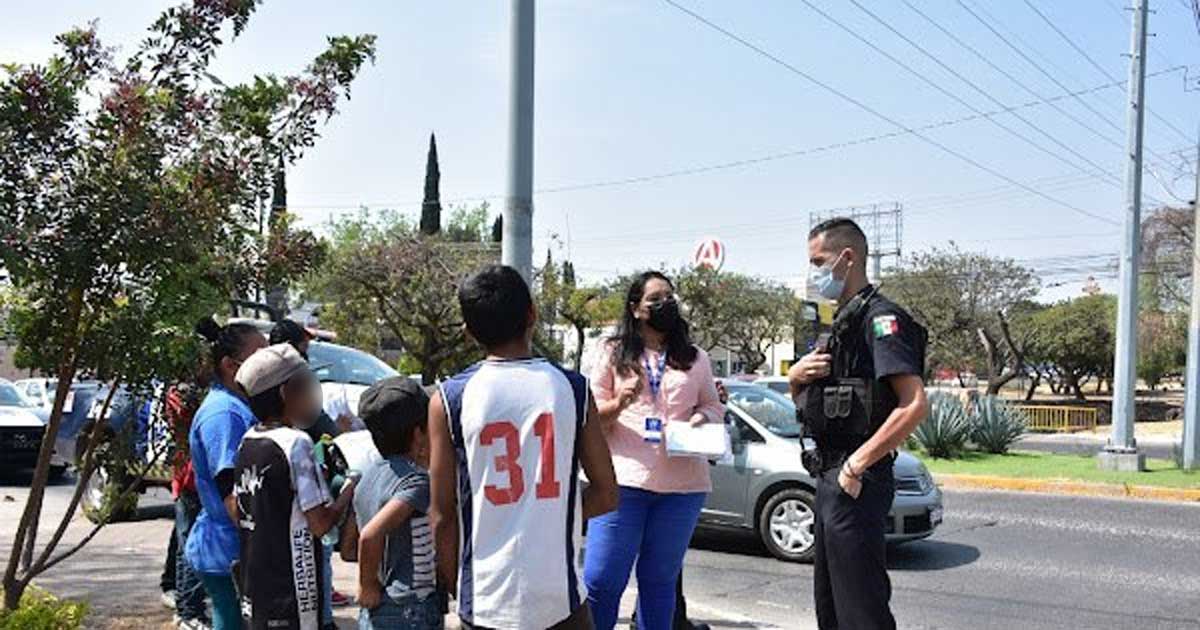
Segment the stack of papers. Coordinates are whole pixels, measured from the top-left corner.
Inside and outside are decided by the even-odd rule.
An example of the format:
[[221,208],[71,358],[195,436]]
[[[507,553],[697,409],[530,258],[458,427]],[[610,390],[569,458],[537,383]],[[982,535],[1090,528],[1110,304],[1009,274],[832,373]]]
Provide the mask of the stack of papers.
[[671,456],[681,456],[702,457],[712,459],[718,459],[723,457],[730,451],[730,443],[728,433],[724,424],[710,422],[697,426],[693,426],[684,421],[671,421],[666,424],[664,437],[667,453]]

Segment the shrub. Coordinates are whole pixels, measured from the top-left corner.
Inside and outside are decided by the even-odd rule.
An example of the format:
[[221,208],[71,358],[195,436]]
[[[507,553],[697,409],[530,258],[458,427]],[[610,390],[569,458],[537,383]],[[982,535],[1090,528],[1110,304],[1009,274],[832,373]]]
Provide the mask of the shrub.
[[970,433],[971,425],[961,402],[954,396],[943,393],[935,393],[930,396],[930,414],[913,433],[913,437],[926,453],[935,458],[955,458],[963,452]]
[[13,611],[0,611],[0,630],[77,630],[83,627],[83,621],[87,611],[87,604],[61,600],[36,587],[30,587],[25,592],[17,609]]
[[987,396],[979,399],[975,405],[974,413],[970,420],[971,427],[970,440],[980,449],[988,453],[1003,454],[1026,430],[1027,420],[1022,412],[997,396]]

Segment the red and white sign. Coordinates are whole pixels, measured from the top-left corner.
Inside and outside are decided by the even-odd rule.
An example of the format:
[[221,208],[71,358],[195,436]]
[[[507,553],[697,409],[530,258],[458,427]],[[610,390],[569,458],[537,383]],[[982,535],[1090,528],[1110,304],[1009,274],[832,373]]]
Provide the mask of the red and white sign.
[[715,237],[709,237],[704,239],[697,244],[693,253],[693,263],[696,268],[706,267],[715,271],[720,269],[725,261],[726,249],[723,243]]

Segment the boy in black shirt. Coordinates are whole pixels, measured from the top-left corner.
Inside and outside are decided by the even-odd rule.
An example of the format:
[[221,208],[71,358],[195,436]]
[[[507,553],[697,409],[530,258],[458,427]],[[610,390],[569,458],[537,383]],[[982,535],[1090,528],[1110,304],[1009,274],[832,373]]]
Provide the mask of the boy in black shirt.
[[330,505],[329,491],[314,462],[312,440],[303,432],[319,415],[319,385],[301,355],[291,345],[281,344],[259,350],[244,362],[235,378],[245,391],[258,422],[244,436],[238,451],[235,469],[234,505],[229,506],[232,517],[240,528],[241,551],[239,583],[244,611],[250,610],[250,627],[256,630],[316,630],[320,623],[322,566],[317,539],[338,523],[353,498],[353,481],[344,488],[337,501]]

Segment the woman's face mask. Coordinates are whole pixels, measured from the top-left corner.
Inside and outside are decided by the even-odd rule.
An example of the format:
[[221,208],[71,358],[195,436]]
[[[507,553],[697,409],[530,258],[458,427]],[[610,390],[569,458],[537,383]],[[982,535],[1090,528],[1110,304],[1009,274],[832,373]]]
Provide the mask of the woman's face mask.
[[678,325],[681,318],[678,301],[673,297],[656,303],[648,307],[649,317],[647,321],[650,327],[659,332],[664,333],[672,332]]

